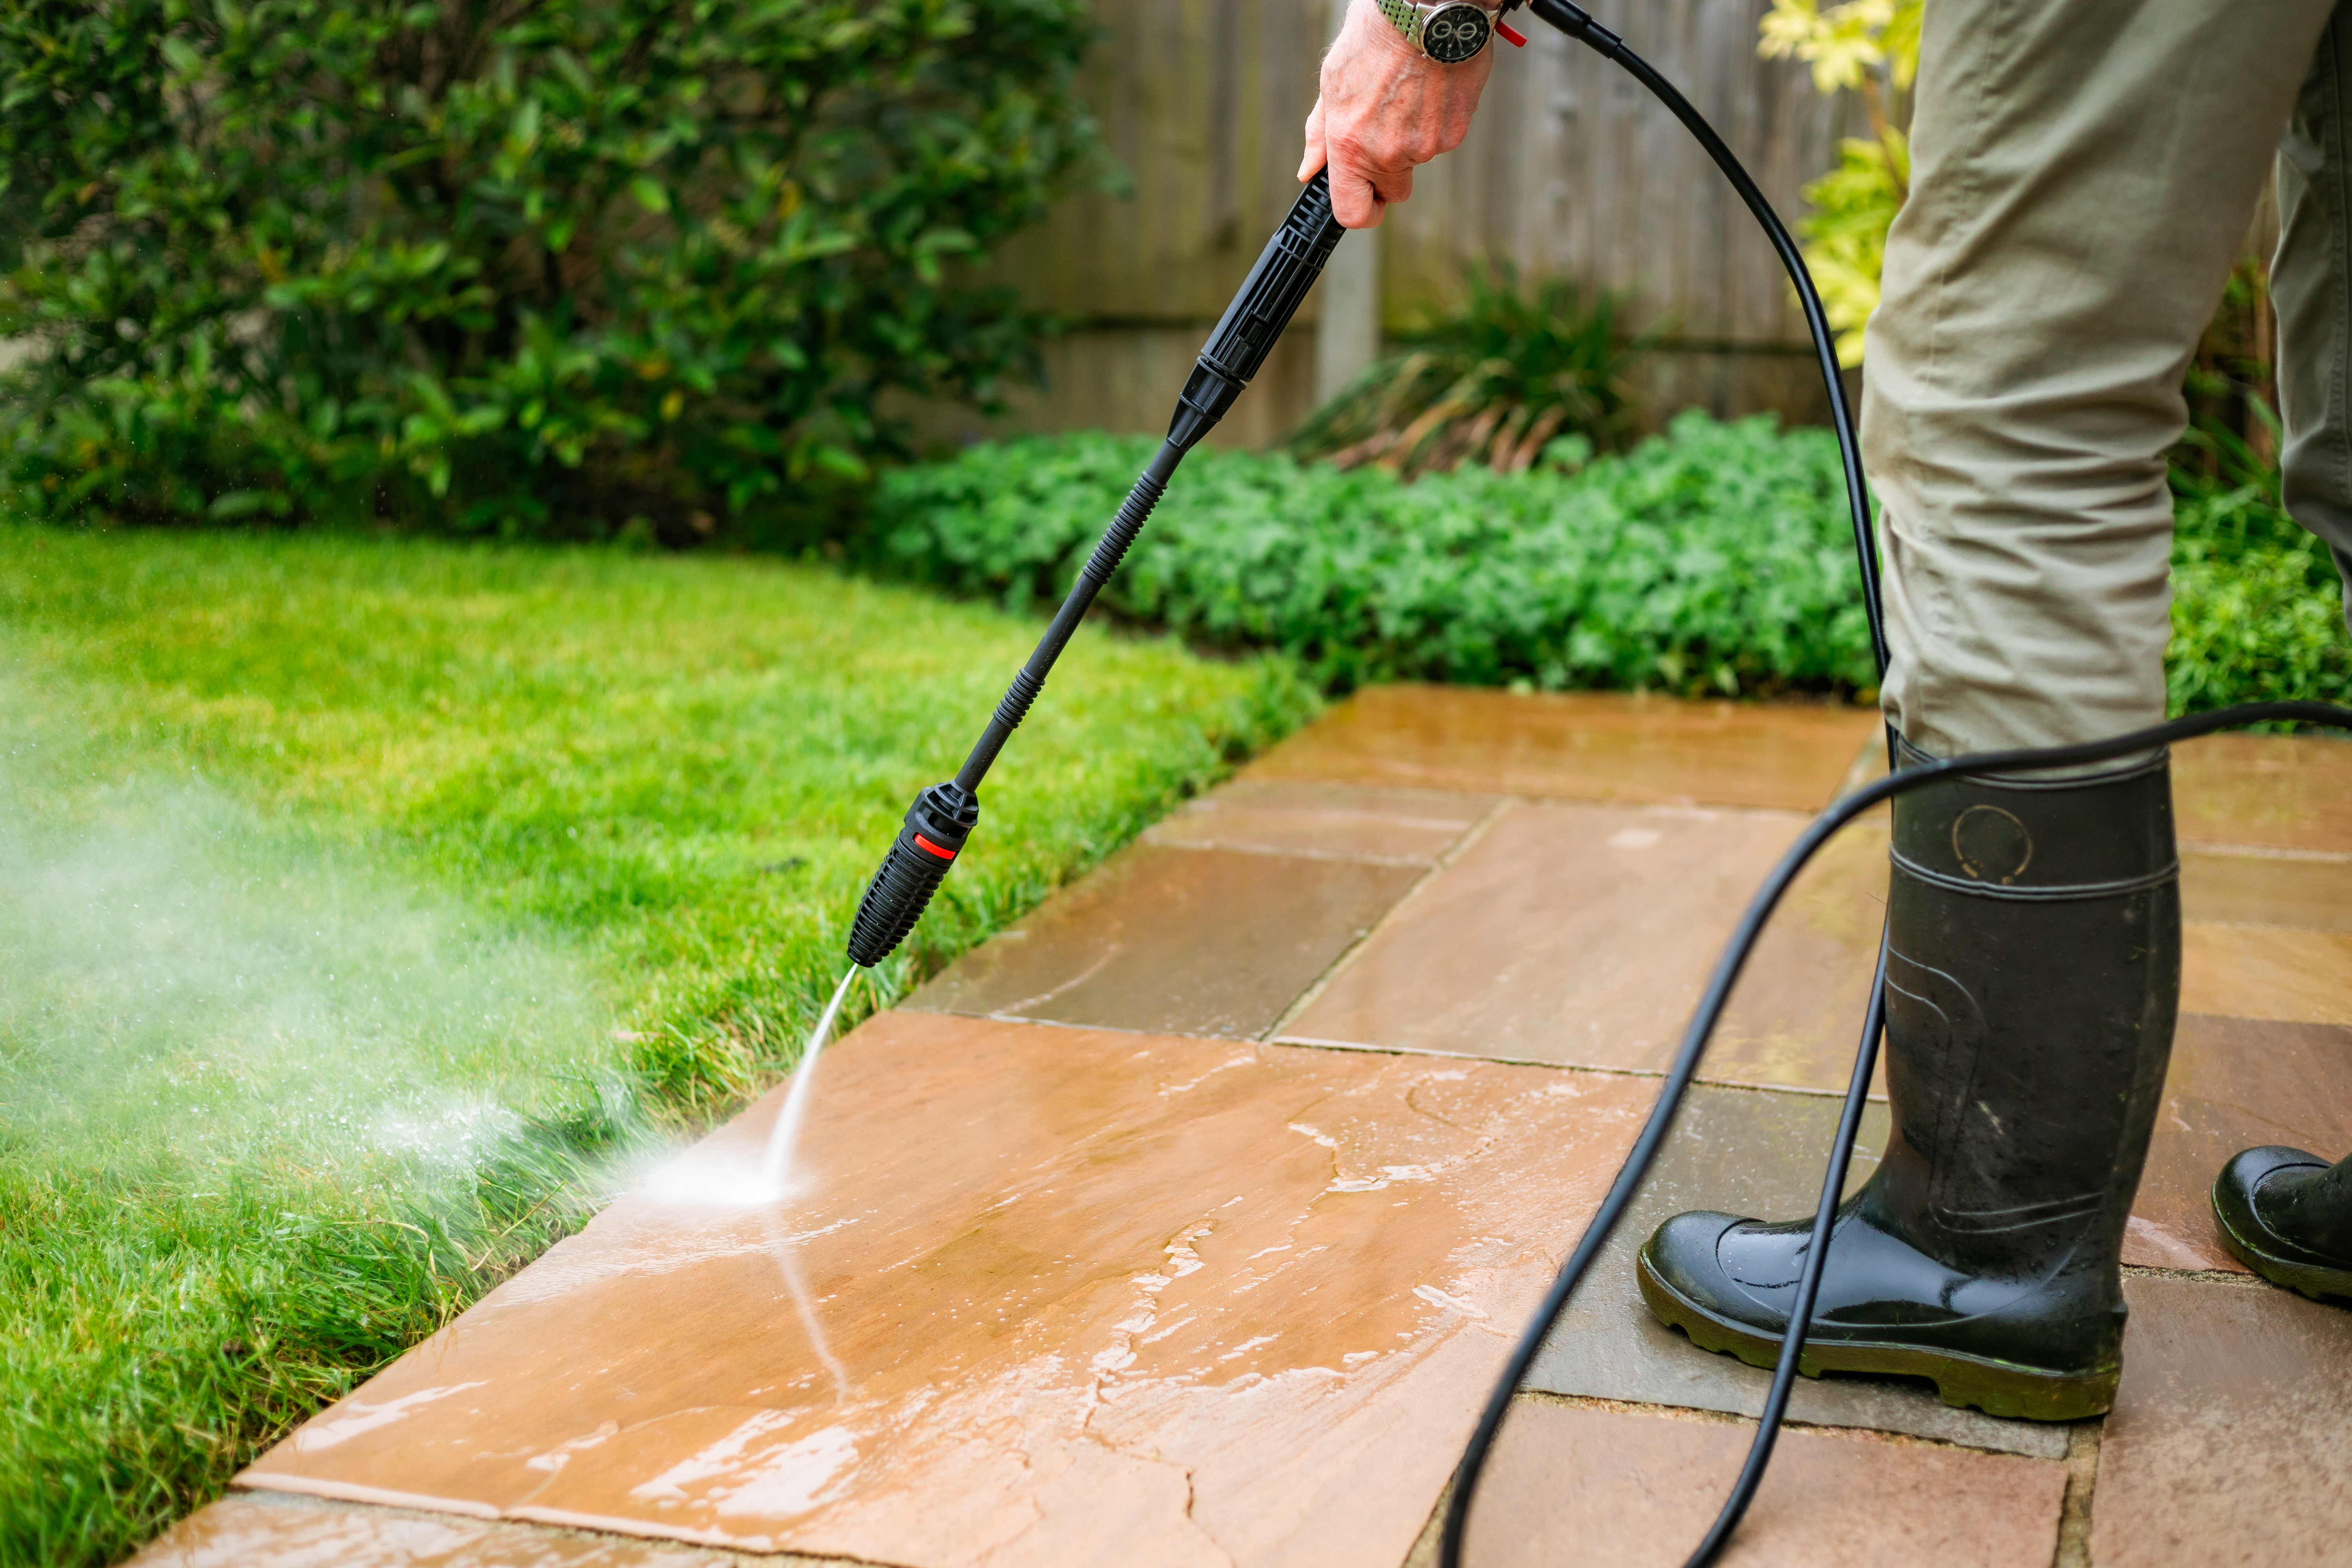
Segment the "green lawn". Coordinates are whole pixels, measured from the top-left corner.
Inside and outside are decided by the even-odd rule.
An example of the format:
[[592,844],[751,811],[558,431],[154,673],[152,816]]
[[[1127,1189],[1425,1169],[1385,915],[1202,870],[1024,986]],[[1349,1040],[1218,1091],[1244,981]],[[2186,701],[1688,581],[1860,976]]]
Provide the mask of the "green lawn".
[[[833,984],[854,901],[916,786],[949,775],[1036,632],[1035,623],[788,564],[318,539],[70,533],[0,529],[0,1563],[105,1563],[214,1491],[256,1448],[431,1329],[565,1229],[662,1149],[775,1079]],[[990,781],[983,827],[917,941],[853,999],[861,1016],[1093,861],[1312,704],[1284,665],[1201,661],[1171,644],[1086,634]]]

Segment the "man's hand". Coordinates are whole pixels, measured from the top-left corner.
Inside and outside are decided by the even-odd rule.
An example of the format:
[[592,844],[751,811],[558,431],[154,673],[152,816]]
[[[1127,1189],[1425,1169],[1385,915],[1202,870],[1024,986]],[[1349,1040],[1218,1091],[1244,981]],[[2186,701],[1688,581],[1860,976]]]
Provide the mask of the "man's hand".
[[1322,63],[1318,100],[1306,124],[1301,183],[1328,163],[1335,216],[1348,229],[1378,226],[1387,204],[1409,198],[1414,167],[1454,148],[1462,142],[1494,62],[1493,42],[1468,62],[1446,66],[1418,54],[1370,0],[1353,0],[1342,28]]

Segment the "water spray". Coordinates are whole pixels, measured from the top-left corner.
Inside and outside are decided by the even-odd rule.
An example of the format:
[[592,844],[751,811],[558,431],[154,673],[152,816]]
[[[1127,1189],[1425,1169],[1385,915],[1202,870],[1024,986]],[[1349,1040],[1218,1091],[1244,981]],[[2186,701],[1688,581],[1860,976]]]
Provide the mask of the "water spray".
[[763,1189],[780,1195],[788,1189],[793,1156],[804,1121],[817,1062],[860,967],[853,964],[844,976],[822,1013],[791,1079],[787,1095],[772,1132],[762,1170]]
[[[980,822],[980,783],[1039,694],[1064,647],[1137,537],[1184,456],[1219,421],[1255,374],[1340,238],[1323,172],[1311,178],[1213,331],[1181,394],[1165,441],[1125,499],[1027,662],[1016,675],[955,779],[920,791],[858,906],[847,948],[855,967],[871,966],[889,955],[912,930]],[[1439,1545],[1443,1568],[1458,1568],[1475,1489],[1520,1384],[1576,1288],[1627,1208],[1667,1134],[1733,986],[1778,901],[1811,856],[1841,827],[1882,800],[1951,777],[2057,768],[2112,759],[2226,728],[2284,720],[2352,730],[2352,710],[2313,701],[2256,703],[2207,712],[2095,743],[1966,755],[1893,773],[1834,804],[1801,836],[1757,894],[1719,960],[1650,1114],[1600,1207],[1512,1352],[1456,1470]],[[1732,185],[1767,236],[1797,292],[1820,364],[1839,448],[1873,652],[1883,679],[1887,662],[1877,563],[1857,438],[1823,305],[1794,240],[1754,181],[1709,124],[1672,84],[1572,0],[1503,0],[1497,17],[1520,6],[1628,72],[1689,131]],[[1744,1515],[1772,1453],[1801,1360],[1847,1168],[1857,1139],[1885,1018],[1885,941],[1789,1326],[1748,1457],[1716,1521],[1685,1565],[1699,1568],[1717,1557]],[[771,1148],[772,1171],[781,1179],[814,1059],[856,967],[851,969],[803,1058]]]

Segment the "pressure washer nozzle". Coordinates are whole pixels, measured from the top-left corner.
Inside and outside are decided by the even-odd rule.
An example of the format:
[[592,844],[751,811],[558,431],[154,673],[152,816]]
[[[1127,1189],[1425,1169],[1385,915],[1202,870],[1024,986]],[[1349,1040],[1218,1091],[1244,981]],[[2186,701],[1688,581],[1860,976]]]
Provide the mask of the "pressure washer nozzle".
[[858,966],[871,966],[889,955],[910,931],[976,826],[981,813],[977,797],[951,781],[924,788],[906,815],[901,828],[864,895],[856,913],[847,946],[848,957]]

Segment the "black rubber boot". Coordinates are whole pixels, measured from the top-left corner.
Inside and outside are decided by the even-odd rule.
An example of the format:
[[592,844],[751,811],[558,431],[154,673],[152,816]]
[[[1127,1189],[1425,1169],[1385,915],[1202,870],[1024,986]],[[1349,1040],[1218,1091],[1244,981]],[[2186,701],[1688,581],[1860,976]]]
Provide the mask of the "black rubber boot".
[[[2168,762],[2162,755],[2092,776],[1959,780],[1928,786],[1895,800],[1885,1067],[1894,1125],[1879,1170],[1841,1209],[1800,1371],[1915,1375],[1934,1379],[1945,1401],[2006,1416],[2067,1421],[2107,1410],[2121,1370],[2121,1239],[2147,1151],[2173,1036],[2179,982],[2179,910]],[[1640,1287],[1654,1313],[1705,1348],[1773,1366],[1811,1233],[1811,1219],[1776,1226],[1721,1214],[1687,1212],[1661,1226],[1639,1255]]]
[[2330,1166],[2323,1158],[2302,1151],[2274,1146],[2246,1150],[2232,1158],[2218,1175],[2210,1200],[2226,1245],[2239,1259],[2261,1277],[2316,1300],[2326,1297],[2352,1298],[2352,1157]]

